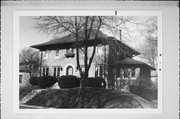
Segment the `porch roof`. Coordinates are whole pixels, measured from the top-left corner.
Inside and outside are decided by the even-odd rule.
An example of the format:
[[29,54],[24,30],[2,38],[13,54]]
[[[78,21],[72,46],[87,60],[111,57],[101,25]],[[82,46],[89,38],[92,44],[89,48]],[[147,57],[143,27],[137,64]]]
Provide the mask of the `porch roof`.
[[126,59],[119,61],[115,61],[117,62],[113,65],[116,66],[120,66],[127,67],[125,66],[129,67],[127,66],[131,67],[135,66],[136,67],[143,67],[147,68],[151,70],[157,70],[155,68],[143,62],[130,58],[126,57],[128,58],[124,58]]
[[[71,33],[67,35],[62,37],[53,39],[47,42],[31,46],[32,47],[40,50],[41,51],[49,50],[66,49],[70,48],[75,47],[76,43],[76,38],[74,34],[72,33]],[[108,44],[108,42],[113,42],[121,44],[121,46],[131,53],[135,55],[141,54],[135,50],[124,43],[123,43],[115,38],[114,37],[110,37],[100,31],[97,38],[97,44]],[[89,46],[93,46],[95,41],[94,39],[95,35],[95,32],[92,32],[89,39],[87,43]],[[82,47],[83,45],[84,37],[84,33],[80,33],[79,38],[79,43]]]

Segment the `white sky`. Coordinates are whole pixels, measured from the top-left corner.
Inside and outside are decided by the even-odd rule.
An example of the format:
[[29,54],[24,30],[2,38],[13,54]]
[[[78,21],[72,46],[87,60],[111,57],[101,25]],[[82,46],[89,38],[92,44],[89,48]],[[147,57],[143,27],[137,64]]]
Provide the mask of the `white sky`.
[[32,45],[34,45],[48,41],[53,37],[51,36],[49,36],[45,34],[38,32],[38,30],[33,28],[33,27],[35,24],[35,22],[29,17],[28,17],[22,16],[24,17],[20,17],[20,22],[19,20],[20,28],[19,34],[20,36],[20,49],[22,49],[26,47],[28,47]]

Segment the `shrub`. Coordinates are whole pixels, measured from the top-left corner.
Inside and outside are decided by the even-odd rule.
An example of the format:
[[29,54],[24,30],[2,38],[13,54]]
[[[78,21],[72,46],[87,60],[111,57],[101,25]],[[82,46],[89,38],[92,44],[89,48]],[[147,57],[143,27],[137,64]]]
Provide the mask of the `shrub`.
[[88,87],[102,88],[105,88],[106,87],[106,83],[104,78],[100,77],[89,77],[91,78],[87,78],[85,81],[85,86]]
[[79,87],[80,85],[80,83],[77,77],[72,75],[67,75],[69,76],[61,76],[58,80],[58,84],[60,88],[70,88]]
[[32,77],[29,79],[29,83],[34,86],[38,85],[38,77]]
[[38,81],[38,85],[42,88],[45,89],[45,88],[53,86],[58,80],[56,77],[48,76],[41,76],[43,77],[39,77],[37,81]]
[[153,100],[157,100],[157,89],[155,89],[151,87],[137,86],[130,86],[130,90],[131,92],[140,96],[147,100],[152,101]]

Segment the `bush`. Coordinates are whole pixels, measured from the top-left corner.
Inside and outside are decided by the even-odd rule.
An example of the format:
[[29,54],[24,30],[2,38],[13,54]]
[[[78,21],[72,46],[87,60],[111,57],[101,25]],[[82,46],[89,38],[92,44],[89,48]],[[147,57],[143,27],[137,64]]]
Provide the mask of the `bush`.
[[37,81],[38,81],[38,85],[42,88],[44,89],[50,87],[54,85],[58,80],[56,77],[48,76],[41,76],[43,77],[39,77]]
[[130,91],[135,94],[140,96],[147,100],[152,101],[153,100],[157,100],[157,89],[155,88],[149,87],[139,86],[135,86],[131,85],[130,87]]
[[69,76],[61,76],[58,80],[58,84],[60,88],[70,88],[79,87],[80,85],[80,83],[77,77],[72,75],[71,76],[67,75]]
[[100,77],[91,77],[85,80],[85,86],[88,87],[102,88],[105,88],[106,87],[106,83],[104,78]]
[[34,86],[38,85],[38,77],[32,77],[29,79],[29,83]]

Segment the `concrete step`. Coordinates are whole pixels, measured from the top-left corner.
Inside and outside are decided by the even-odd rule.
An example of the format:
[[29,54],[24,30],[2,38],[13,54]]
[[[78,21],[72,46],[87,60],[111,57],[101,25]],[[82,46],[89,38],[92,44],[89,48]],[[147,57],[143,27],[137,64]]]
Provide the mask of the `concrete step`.
[[30,100],[42,91],[44,89],[36,89],[34,90],[33,90],[20,100],[20,103],[23,104],[24,104]]

